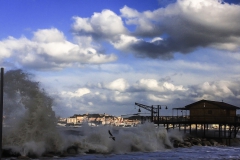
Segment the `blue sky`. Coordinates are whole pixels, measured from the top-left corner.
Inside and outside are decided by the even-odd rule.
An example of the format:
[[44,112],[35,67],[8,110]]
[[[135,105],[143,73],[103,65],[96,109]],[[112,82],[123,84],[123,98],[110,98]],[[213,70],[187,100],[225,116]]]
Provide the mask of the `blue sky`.
[[20,68],[35,75],[35,80],[40,82],[42,87],[55,99],[53,108],[57,115],[67,117],[74,114],[93,113],[106,113],[114,115],[119,115],[137,112],[134,106],[135,102],[151,105],[168,105],[170,110],[162,110],[161,114],[172,115],[171,107],[182,107],[190,103],[203,99],[223,101],[240,107],[240,46],[240,6],[239,1],[201,0],[152,0],[148,1],[138,0],[100,0],[84,0],[80,1],[74,0],[70,1],[64,0],[27,0],[23,1],[9,0],[2,0],[0,7],[0,60],[1,66],[8,70]]

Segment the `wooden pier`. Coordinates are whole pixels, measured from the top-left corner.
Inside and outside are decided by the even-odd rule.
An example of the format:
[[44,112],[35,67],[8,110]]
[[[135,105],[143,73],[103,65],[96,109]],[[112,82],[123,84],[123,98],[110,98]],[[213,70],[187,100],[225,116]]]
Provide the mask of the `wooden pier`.
[[[214,138],[225,139],[228,145],[230,145],[231,139],[236,137],[240,127],[240,117],[236,115],[236,110],[240,109],[240,108],[223,102],[212,101],[206,100],[201,100],[181,108],[173,108],[173,110],[181,111],[182,116],[159,116],[159,109],[161,109],[162,105],[148,106],[142,104],[136,103],[134,104],[151,112],[151,116],[145,117],[147,116],[141,118],[142,120],[146,120],[150,121],[159,126],[164,126],[167,130],[172,129],[178,129],[187,133],[200,137],[205,138]],[[183,110],[185,113],[189,112],[189,115],[183,115]]]

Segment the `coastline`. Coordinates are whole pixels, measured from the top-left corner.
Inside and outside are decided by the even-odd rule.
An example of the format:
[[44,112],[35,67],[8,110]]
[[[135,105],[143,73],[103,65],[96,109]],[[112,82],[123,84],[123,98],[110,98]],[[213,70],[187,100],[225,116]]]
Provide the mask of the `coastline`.
[[[238,138],[230,138],[232,139],[224,138],[209,138],[205,137],[203,138],[199,136],[189,135],[191,134],[187,134],[183,137],[183,141],[176,140],[172,139],[173,147],[176,148],[182,147],[185,148],[195,146],[217,146],[215,147],[223,146],[240,146],[240,139]],[[230,141],[230,145],[229,144]]]
[[[164,128],[156,130],[152,124],[147,124],[141,127],[146,127],[144,128],[140,128],[141,131],[146,131],[146,134],[149,138],[149,134],[153,136],[156,135],[162,135],[160,137],[156,136],[155,138],[162,138],[163,141],[165,139],[172,143],[162,143],[166,149],[170,149],[174,150],[175,148],[179,148],[179,149],[183,148],[188,148],[191,150],[192,147],[211,146],[218,148],[219,147],[223,147],[240,146],[240,139],[236,138],[231,140],[232,141],[231,146],[226,145],[226,141],[222,139],[204,138],[200,135],[189,134],[189,133],[185,134],[181,133],[176,130],[178,132],[167,132]],[[3,151],[3,158],[16,157],[17,159],[43,158],[48,158],[75,157],[81,155],[108,155],[112,154],[111,152],[105,153],[100,153],[93,147],[92,149],[91,147],[84,150],[81,149],[81,144],[76,141],[61,151],[47,151],[40,155],[35,154],[30,152],[23,157],[19,152],[15,152],[9,148],[9,149],[5,148]],[[91,135],[91,131],[93,131],[92,127],[88,128],[86,125],[87,128],[63,128],[62,133],[66,139],[66,135],[73,136],[73,137],[78,136],[85,135],[80,129],[86,130],[88,137],[96,136],[98,136],[94,138],[107,137],[108,140],[108,135],[109,134],[105,135],[106,128],[102,128],[104,129],[102,136],[98,137],[99,134],[94,134],[98,131],[100,131],[101,127],[94,128],[94,131]],[[125,133],[124,135],[131,139],[129,132],[131,128],[124,128],[121,133]],[[133,142],[132,147],[132,151],[127,153],[136,153],[142,152],[133,148],[135,147],[140,147],[143,145],[136,146]],[[118,130],[114,130],[116,134],[120,132]],[[138,128],[132,128],[134,132]],[[139,140],[145,140],[141,136]],[[151,134],[153,131],[157,131],[153,134]],[[136,140],[133,136],[134,143]],[[93,145],[96,143],[92,143]],[[102,126],[105,127],[107,126]]]

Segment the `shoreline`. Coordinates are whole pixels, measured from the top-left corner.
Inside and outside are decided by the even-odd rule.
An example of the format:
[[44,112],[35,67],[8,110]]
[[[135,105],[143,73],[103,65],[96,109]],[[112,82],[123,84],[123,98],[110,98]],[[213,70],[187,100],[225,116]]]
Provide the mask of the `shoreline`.
[[[76,157],[80,155],[92,155],[90,154],[99,155],[107,155],[105,154],[97,153],[97,152],[93,150],[89,150],[88,152],[79,152],[78,148],[75,146],[70,146],[64,151],[60,153],[59,152],[55,153],[51,152],[47,153],[42,154],[44,155],[39,156],[32,154],[28,154],[30,155],[23,156],[18,153],[14,153],[10,151],[12,150],[3,150],[3,159],[13,158],[14,159],[39,159],[44,158],[42,159],[51,158],[65,158]],[[207,146],[218,147],[231,147],[223,144],[224,143],[218,142],[212,139],[200,138],[189,136],[190,137],[185,137],[183,141],[182,142],[175,140],[172,141],[173,146],[174,147],[170,149],[183,148],[190,148],[196,146],[203,147]],[[239,138],[238,141],[239,142],[240,142]],[[6,155],[6,152],[7,153],[9,154]],[[111,155],[111,153],[108,154]]]
[[[223,147],[240,146],[240,139],[238,138],[231,139],[231,142],[232,141],[230,146],[226,145],[226,143],[228,139],[224,141],[224,139],[216,138],[202,138],[202,135],[198,135],[190,134],[189,133],[185,134],[181,133],[181,138],[179,137],[177,141],[176,137],[168,137],[171,143],[172,144],[165,147],[166,149],[183,148],[189,148],[195,146],[204,146]],[[55,158],[60,157],[58,158],[70,157],[74,157],[79,155],[80,154],[84,154],[88,155],[95,154],[103,154],[101,153],[100,153],[95,150],[90,149],[86,151],[81,150],[77,144],[73,144],[71,145],[60,152],[46,152],[40,155],[39,155],[32,153],[23,156],[18,152],[14,152],[12,149],[8,148],[4,148],[3,151],[3,158],[6,158],[13,157],[17,159],[22,159],[41,158]],[[63,133],[73,135],[80,135],[81,132],[77,130],[67,130],[63,130]],[[140,150],[133,150],[128,153],[132,153],[133,151],[138,152],[140,152]],[[112,153],[107,153],[110,154]]]
[[[229,146],[227,147],[235,146],[239,146],[240,144],[240,139],[238,138],[230,138],[232,139],[226,138],[211,138],[196,136],[188,134],[183,136],[183,141],[181,141],[173,139],[170,141],[173,143],[173,147],[175,148],[179,148],[180,147],[185,148],[195,146],[217,146],[215,147],[224,146]],[[230,141],[230,145],[228,145],[229,143]]]

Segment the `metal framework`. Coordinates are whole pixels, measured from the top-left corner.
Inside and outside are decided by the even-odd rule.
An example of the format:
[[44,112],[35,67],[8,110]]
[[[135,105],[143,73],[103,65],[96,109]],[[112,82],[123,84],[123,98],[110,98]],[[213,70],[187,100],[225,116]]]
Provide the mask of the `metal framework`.
[[[149,106],[138,103],[134,103],[141,108],[142,108],[151,112],[151,121],[158,125],[161,124],[165,126],[167,130],[171,128],[179,128],[179,131],[183,126],[185,134],[188,130],[190,134],[196,134],[196,136],[201,136],[207,138],[217,138],[221,139],[226,140],[226,145],[230,145],[231,143],[231,139],[236,137],[240,129],[240,116],[224,117],[221,116],[221,119],[218,119],[218,121],[206,121],[201,119],[201,116],[196,116],[197,120],[190,120],[190,116],[184,115],[186,116],[183,116],[183,111],[187,111],[190,109],[188,108],[172,108],[172,110],[181,110],[182,112],[182,116],[179,117],[177,112],[177,116],[159,116],[159,111],[163,105],[155,105]],[[212,124],[217,124],[219,128],[215,128],[214,132],[210,132],[208,126]],[[157,114],[157,122],[156,120],[156,116],[154,121],[153,116],[154,114]],[[167,105],[166,108],[167,110]],[[161,122],[160,120],[161,117]]]
[[160,115],[160,110],[162,106],[165,106],[167,110],[167,106],[165,105],[155,105],[149,106],[142,104],[134,102],[136,103],[134,104],[142,108],[151,112],[151,122],[155,121],[153,120],[154,114],[157,114],[157,121],[159,123],[157,123],[159,127],[160,121],[160,117],[159,113]]

